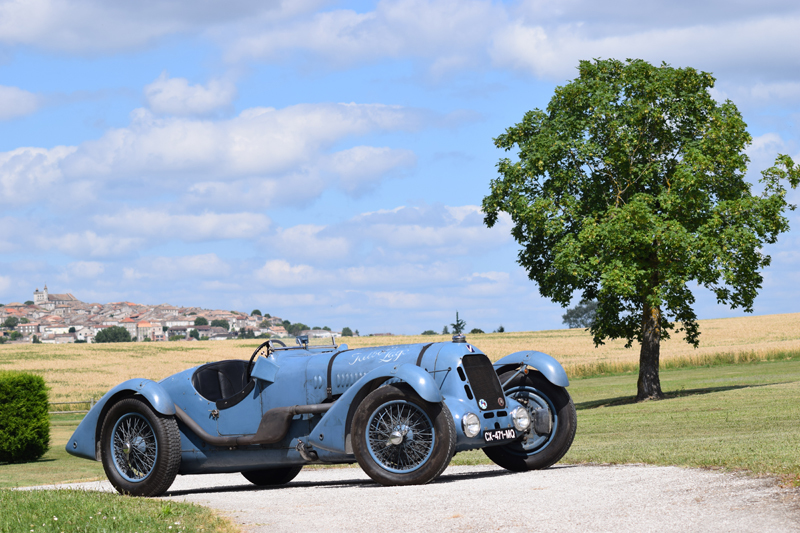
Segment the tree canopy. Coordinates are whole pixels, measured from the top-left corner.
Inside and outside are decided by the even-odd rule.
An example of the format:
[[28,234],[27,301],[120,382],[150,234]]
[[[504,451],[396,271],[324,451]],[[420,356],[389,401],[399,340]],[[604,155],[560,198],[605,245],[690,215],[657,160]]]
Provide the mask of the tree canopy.
[[486,224],[493,227],[502,211],[509,214],[513,223],[512,235],[523,246],[517,260],[539,286],[540,294],[567,307],[576,293],[599,304],[590,330],[597,345],[611,337],[641,342],[638,399],[662,397],[658,372],[660,340],[677,328],[688,343],[698,346],[699,334],[690,282],[710,289],[720,303],[750,311],[762,281],[760,271],[771,263],[763,248],[788,229],[785,181],[795,188],[800,180],[800,170],[787,155],[778,155],[775,166],[761,173],[761,193],[755,196],[745,174],[749,160],[744,150],[752,140],[738,109],[730,100],[718,104],[709,93],[715,82],[713,75],[690,68],[656,67],[641,60],[612,60],[581,61],[578,78],[556,90],[546,110],[534,109],[494,141],[502,150],[518,150],[518,160],[503,158],[498,163],[499,177],[491,181],[491,193],[482,200]]
[[131,336],[129,332],[126,328],[119,326],[111,326],[111,327],[103,329],[96,334],[93,342],[100,343],[132,342]]
[[195,318],[194,323],[195,326],[204,326],[208,325],[208,320],[204,317],[199,316]]
[[597,302],[583,299],[577,305],[572,308],[568,309],[566,313],[562,315],[562,322],[570,328],[590,328],[594,320],[597,307]]
[[[462,319],[459,318],[459,314],[460,313],[456,312],[456,321],[449,325],[452,327],[455,334],[461,334],[465,330],[466,326],[466,322]],[[445,328],[446,330],[446,325]]]
[[210,325],[213,327],[221,327],[228,331],[230,330],[230,325],[228,321],[224,319],[213,319]]

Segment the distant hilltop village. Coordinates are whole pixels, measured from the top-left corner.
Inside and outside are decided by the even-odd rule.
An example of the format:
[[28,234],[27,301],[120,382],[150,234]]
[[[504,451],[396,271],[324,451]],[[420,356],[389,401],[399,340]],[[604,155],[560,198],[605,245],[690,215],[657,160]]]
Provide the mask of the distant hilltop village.
[[[17,342],[34,342],[51,343],[94,342],[96,335],[102,330],[116,326],[126,328],[133,340],[141,341],[194,340],[201,338],[212,340],[223,340],[240,336],[255,337],[289,337],[284,319],[268,315],[249,315],[232,311],[203,309],[198,307],[177,307],[167,304],[153,306],[124,302],[116,302],[104,304],[82,302],[72,294],[50,294],[46,285],[41,292],[38,288],[34,291],[32,301],[0,305],[0,320],[2,335]],[[326,329],[295,331],[294,334],[315,337],[341,336],[341,332]],[[198,318],[204,318],[205,325],[195,325]]]

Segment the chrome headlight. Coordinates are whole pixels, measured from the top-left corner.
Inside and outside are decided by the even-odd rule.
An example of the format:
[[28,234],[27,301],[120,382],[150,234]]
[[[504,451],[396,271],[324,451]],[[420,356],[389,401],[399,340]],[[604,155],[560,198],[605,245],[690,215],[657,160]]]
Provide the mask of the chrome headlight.
[[462,418],[462,428],[465,435],[470,438],[474,437],[480,433],[481,427],[480,421],[477,415],[470,413],[466,413]]
[[511,411],[511,416],[513,425],[518,431],[523,432],[528,430],[531,424],[531,419],[529,414],[527,410],[523,407],[518,407]]

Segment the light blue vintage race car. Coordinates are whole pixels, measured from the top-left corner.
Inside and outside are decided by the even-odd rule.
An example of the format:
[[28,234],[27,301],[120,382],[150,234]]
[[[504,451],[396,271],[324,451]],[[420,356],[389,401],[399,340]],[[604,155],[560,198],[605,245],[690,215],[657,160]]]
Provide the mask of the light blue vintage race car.
[[102,462],[109,480],[120,493],[152,497],[166,492],[177,475],[238,472],[255,485],[280,485],[291,481],[306,464],[358,463],[373,480],[384,485],[426,484],[442,473],[456,452],[480,448],[498,465],[514,472],[546,468],[560,460],[571,446],[576,430],[576,409],[567,391],[568,379],[561,365],[551,357],[538,351],[521,351],[494,362],[459,335],[449,342],[349,349],[346,345],[309,346],[307,338],[298,337],[298,346],[287,347],[278,340],[267,341],[254,351],[249,361],[225,360],[191,368],[157,382],[146,379],[131,379],[112,388],[88,413],[67,444],[68,453]]

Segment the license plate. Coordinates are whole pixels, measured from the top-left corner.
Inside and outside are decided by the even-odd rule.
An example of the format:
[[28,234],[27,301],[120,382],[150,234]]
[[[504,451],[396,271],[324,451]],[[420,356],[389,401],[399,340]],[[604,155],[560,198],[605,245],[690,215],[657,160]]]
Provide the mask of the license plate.
[[515,429],[500,429],[498,430],[492,430],[484,431],[484,438],[486,442],[497,442],[515,439],[517,437]]

